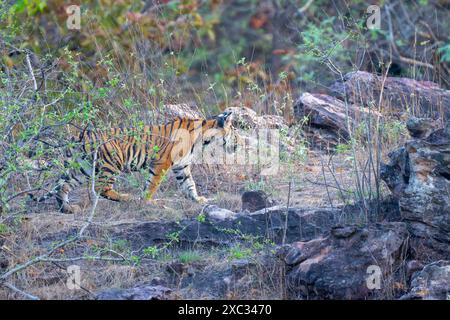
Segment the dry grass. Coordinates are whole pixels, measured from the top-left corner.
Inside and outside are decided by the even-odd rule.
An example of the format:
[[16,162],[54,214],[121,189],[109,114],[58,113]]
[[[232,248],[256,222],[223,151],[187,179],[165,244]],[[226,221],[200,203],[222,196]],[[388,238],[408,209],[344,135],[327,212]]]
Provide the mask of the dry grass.
[[[233,259],[228,248],[191,248],[193,259],[188,251],[184,258],[190,267],[190,272],[170,278],[167,267],[180,259],[186,249],[173,246],[166,249],[156,258],[141,257],[139,262],[130,260],[119,262],[86,259],[74,262],[82,267],[82,290],[68,290],[66,286],[67,275],[65,269],[70,263],[39,263],[13,276],[15,285],[30,293],[45,299],[91,299],[93,292],[115,287],[124,288],[158,279],[168,279],[165,284],[174,288],[173,298],[210,298],[239,299],[284,298],[282,280],[283,267],[276,260],[266,261],[262,258],[248,257],[251,264],[237,282],[226,273]],[[350,165],[346,154],[334,156],[332,171],[323,166],[330,159],[321,152],[309,151],[305,163],[281,163],[279,175],[260,178],[254,170],[247,169],[244,178],[241,167],[220,168],[216,167],[198,166],[193,171],[200,193],[211,199],[211,203],[238,212],[241,206],[240,193],[256,186],[269,192],[273,200],[280,204],[287,203],[289,181],[294,181],[289,205],[305,207],[328,207],[341,205],[352,198],[349,192],[347,201],[341,197],[343,190],[350,190],[354,183]],[[157,205],[150,208],[139,201],[128,203],[118,203],[100,199],[92,225],[93,230],[86,241],[78,242],[59,253],[59,257],[73,257],[88,252],[95,246],[112,249],[130,259],[134,254],[127,243],[116,243],[108,236],[108,230],[120,224],[130,224],[148,221],[175,221],[200,214],[203,207],[185,199],[177,189],[174,179],[170,176],[156,195]],[[87,187],[74,191],[73,200],[84,208],[82,214],[66,215],[55,212],[55,200],[39,205],[34,204],[29,213],[21,216],[21,221],[10,234],[3,235],[3,252],[11,266],[21,263],[41,253],[60,237],[78,229],[86,220],[90,204]],[[209,275],[213,278],[215,274],[223,277],[228,284],[221,297],[197,287],[196,281],[202,281],[202,275]],[[0,291],[0,299],[21,299],[20,295],[3,288]],[[136,188],[123,179],[119,189],[136,193]]]

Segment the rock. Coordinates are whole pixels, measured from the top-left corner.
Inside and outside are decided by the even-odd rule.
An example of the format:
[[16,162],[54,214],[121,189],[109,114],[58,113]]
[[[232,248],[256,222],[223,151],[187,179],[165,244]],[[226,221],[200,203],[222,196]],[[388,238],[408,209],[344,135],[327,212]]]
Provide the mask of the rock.
[[422,270],[415,273],[412,278],[410,292],[400,298],[403,300],[417,299],[420,300],[446,300],[450,299],[450,261],[441,260],[427,265]]
[[214,220],[222,221],[227,220],[235,219],[239,214],[229,210],[222,208],[219,207],[215,205],[207,205],[203,210],[203,211],[209,219]]
[[420,118],[412,117],[407,121],[406,126],[410,134],[413,138],[426,138],[432,131],[437,129],[436,126],[436,122],[429,118]]
[[[277,243],[282,242],[286,220],[286,206],[274,206],[248,214],[237,214],[234,218],[220,219],[210,219],[210,217],[204,221],[199,221],[197,217],[187,218],[180,221],[156,221],[137,223],[123,223],[112,226],[109,231],[112,238],[127,239],[136,250],[171,241],[171,235],[177,234],[179,246],[190,246],[194,243],[206,246],[220,246],[244,240],[249,236],[268,238]],[[335,224],[340,213],[340,209],[316,208],[290,208],[287,215],[286,243],[302,240],[309,240],[328,232],[330,227]]]
[[168,121],[172,120],[178,117],[196,119],[202,119],[204,118],[202,114],[200,112],[197,106],[192,104],[167,104],[163,106],[161,110],[159,110],[162,115],[164,115],[165,120]]
[[156,286],[161,285],[159,286],[164,286],[166,285],[166,281],[160,277],[155,277],[151,280],[150,284],[153,286]]
[[400,197],[406,187],[410,177],[410,167],[409,158],[404,146],[388,153],[388,156],[390,160],[390,164],[382,164],[381,166],[380,175],[382,179],[387,185],[394,196]]
[[389,223],[379,223],[363,228],[351,225],[334,227],[329,236],[312,240],[307,242],[296,242],[280,250],[280,254],[287,266],[287,283],[290,294],[293,298],[312,299],[365,299],[372,298],[377,294],[376,290],[372,291],[368,288],[366,280],[368,276],[368,266],[375,265],[380,267],[383,279],[390,276],[390,272],[401,264],[403,252],[407,243],[408,233],[405,224],[400,222],[393,222]]
[[96,294],[96,299],[99,300],[165,300],[169,298],[169,294],[173,291],[171,289],[159,285],[155,286],[149,285],[142,285],[133,288],[125,289],[108,289],[100,292]]
[[342,100],[346,99],[351,103],[366,106],[377,106],[383,84],[384,84],[381,106],[385,112],[390,111],[397,113],[404,113],[408,108],[408,113],[417,115],[421,117],[429,117],[435,119],[442,117],[447,121],[450,119],[450,91],[442,89],[435,83],[427,81],[419,81],[407,78],[389,77],[386,78],[362,71],[355,71],[345,75],[343,81],[338,81],[330,87],[332,93]]
[[238,279],[242,277],[247,273],[250,268],[254,268],[256,263],[252,262],[251,262],[247,259],[236,259],[231,262],[231,266],[232,274],[235,279]]
[[260,190],[253,190],[251,191],[247,191],[243,193],[241,198],[242,202],[242,211],[254,212],[265,208],[268,206],[268,197],[266,193],[264,191]]
[[236,151],[237,157],[235,163],[249,166],[253,166],[260,170],[259,175],[272,175],[278,172],[278,164],[280,150],[286,150],[290,151],[294,150],[295,144],[295,138],[287,135],[281,136],[280,132],[289,132],[289,128],[283,117],[274,115],[258,115],[254,110],[244,107],[229,107],[224,111],[233,112],[233,125],[237,130],[241,140],[245,147],[239,146],[240,150]]
[[[317,94],[303,93],[294,105],[294,115],[297,121],[305,122],[308,124],[305,127],[307,135],[314,145],[325,147],[329,146],[333,147],[340,143],[347,142],[350,136],[349,127],[351,131],[368,117],[370,113],[368,108],[359,107],[353,104],[346,104],[342,101],[334,97],[323,94]],[[372,117],[379,114],[374,110],[370,110]]]
[[407,262],[406,267],[406,271],[405,269],[407,280],[411,279],[411,277],[415,272],[420,270],[423,269],[424,266],[420,261],[416,260],[411,260]]
[[[414,250],[416,259],[423,260],[429,260],[450,259],[450,144],[450,123],[447,123],[445,128],[434,131],[422,138],[413,138],[402,147],[390,153],[390,162],[381,166],[381,177],[399,201],[400,213],[402,217],[407,224],[412,236],[411,241],[411,246]],[[411,135],[418,135],[416,130]]]
[[233,127],[246,130],[255,129],[276,129],[287,128],[287,124],[283,117],[274,115],[263,115],[259,116],[255,111],[249,108],[243,107],[230,107],[225,110],[233,113]]

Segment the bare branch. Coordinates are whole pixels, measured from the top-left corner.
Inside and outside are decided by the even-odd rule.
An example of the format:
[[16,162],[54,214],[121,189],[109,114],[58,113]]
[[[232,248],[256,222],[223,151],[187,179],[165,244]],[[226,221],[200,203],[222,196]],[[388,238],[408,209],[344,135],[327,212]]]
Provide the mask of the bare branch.
[[33,82],[34,91],[37,92],[38,88],[36,79],[34,73],[31,63],[29,53],[27,53],[26,56],[26,60],[29,71],[32,78]]
[[303,13],[308,10],[308,9],[313,2],[313,0],[308,0],[306,4],[302,7],[298,9],[298,13]]
[[19,289],[13,285],[9,283],[5,283],[2,285],[24,296],[30,300],[40,300],[39,298],[35,296],[25,292]]

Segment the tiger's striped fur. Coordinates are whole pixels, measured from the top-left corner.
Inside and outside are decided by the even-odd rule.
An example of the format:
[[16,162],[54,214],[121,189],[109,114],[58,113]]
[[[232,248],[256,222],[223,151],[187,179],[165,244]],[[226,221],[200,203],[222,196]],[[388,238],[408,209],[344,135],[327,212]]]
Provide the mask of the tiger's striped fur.
[[209,120],[197,119],[179,118],[164,125],[146,126],[141,130],[134,128],[127,129],[113,128],[108,131],[86,130],[80,133],[79,139],[81,150],[80,155],[75,160],[79,165],[79,169],[69,169],[61,177],[56,187],[46,195],[36,200],[42,201],[56,195],[61,212],[73,213],[79,210],[78,206],[69,204],[69,193],[76,186],[82,183],[78,176],[78,171],[91,178],[95,154],[97,159],[95,163],[95,191],[105,198],[116,201],[127,201],[131,199],[130,195],[117,192],[113,187],[119,173],[143,170],[148,170],[149,176],[145,186],[145,200],[149,203],[169,168],[174,174],[183,194],[194,201],[201,203],[206,202],[206,198],[199,196],[191,172],[191,165],[194,148],[200,144],[206,145],[213,139],[219,138],[223,139],[223,145],[227,143],[234,133],[231,123],[231,112],[225,112]]

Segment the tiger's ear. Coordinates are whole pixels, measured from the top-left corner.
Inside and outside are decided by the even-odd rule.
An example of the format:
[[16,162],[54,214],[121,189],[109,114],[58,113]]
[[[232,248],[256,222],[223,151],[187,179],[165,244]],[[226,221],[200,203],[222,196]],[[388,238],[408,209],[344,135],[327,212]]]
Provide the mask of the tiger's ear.
[[226,126],[230,126],[232,121],[232,112],[228,111],[227,111],[217,116],[217,122],[218,126],[222,128]]

